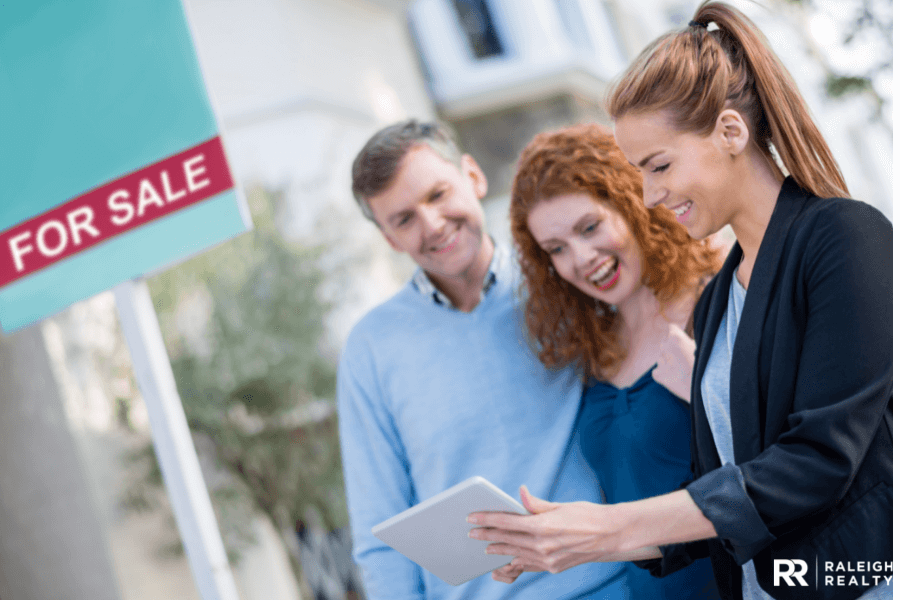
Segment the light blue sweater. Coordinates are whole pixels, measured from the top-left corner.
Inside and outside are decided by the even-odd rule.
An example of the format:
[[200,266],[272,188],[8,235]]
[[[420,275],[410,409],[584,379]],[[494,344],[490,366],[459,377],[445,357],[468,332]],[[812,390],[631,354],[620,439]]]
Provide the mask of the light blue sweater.
[[369,600],[445,599],[450,600],[534,600],[615,599],[628,598],[623,564],[585,564],[557,575],[524,573],[513,586],[493,581],[489,574],[457,587],[446,584],[373,537],[370,527],[474,475],[483,476],[517,499],[518,485],[527,484],[532,494],[555,501],[601,501],[600,491],[595,476],[583,458],[573,431],[581,397],[581,382],[572,370],[546,371],[529,347],[516,299],[517,276],[512,260],[493,261],[492,267],[497,280],[474,310],[467,314],[439,304],[409,283],[398,294],[366,315],[350,334],[343,352],[338,373],[339,422],[347,494],[354,544],[354,558],[362,569]]

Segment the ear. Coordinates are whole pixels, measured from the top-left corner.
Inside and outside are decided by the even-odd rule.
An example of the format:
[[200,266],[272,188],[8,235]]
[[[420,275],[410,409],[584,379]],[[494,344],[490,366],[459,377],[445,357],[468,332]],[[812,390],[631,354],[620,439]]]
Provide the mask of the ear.
[[749,129],[742,115],[738,111],[729,108],[722,111],[717,118],[713,134],[718,141],[722,143],[725,150],[733,156],[736,156],[745,150],[750,140],[750,134]]
[[478,199],[483,199],[487,192],[487,180],[485,175],[473,157],[467,154],[463,154],[461,158],[461,171],[466,178],[472,182],[474,190]]

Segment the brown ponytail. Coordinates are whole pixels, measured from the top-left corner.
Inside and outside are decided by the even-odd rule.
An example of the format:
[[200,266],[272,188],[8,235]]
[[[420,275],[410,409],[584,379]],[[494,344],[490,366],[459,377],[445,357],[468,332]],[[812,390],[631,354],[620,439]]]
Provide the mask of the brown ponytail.
[[[706,0],[697,10],[688,28],[662,36],[644,50],[615,85],[607,99],[607,111],[614,120],[630,112],[653,112],[663,110],[669,113],[676,129],[706,134],[711,132],[721,111],[727,108],[736,109],[746,119],[755,143],[777,168],[772,146],[788,172],[802,188],[819,197],[849,197],[843,176],[823,136],[816,126],[791,76],[769,47],[764,36],[752,22],[738,10],[723,3]],[[715,23],[717,30],[708,30],[709,23]]]

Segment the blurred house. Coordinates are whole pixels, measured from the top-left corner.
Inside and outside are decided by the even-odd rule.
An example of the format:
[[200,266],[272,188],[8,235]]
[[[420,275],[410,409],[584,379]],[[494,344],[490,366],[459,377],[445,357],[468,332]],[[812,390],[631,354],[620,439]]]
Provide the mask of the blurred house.
[[[673,0],[184,0],[206,81],[221,123],[225,145],[238,184],[279,191],[284,200],[280,222],[286,237],[326,247],[320,265],[331,273],[320,294],[335,304],[320,351],[335,359],[350,328],[363,313],[395,292],[411,274],[414,265],[388,248],[376,227],[363,218],[350,194],[350,165],[359,148],[378,128],[404,118],[441,118],[454,127],[464,148],[478,160],[489,178],[489,195],[485,202],[489,229],[498,240],[508,240],[507,193],[519,151],[539,131],[581,121],[608,122],[600,103],[612,79],[643,46],[665,30],[686,25],[696,2]],[[115,458],[133,444],[122,431],[117,398],[139,396],[121,373],[123,359],[109,293],[78,305],[36,327],[0,340],[0,450],[0,596],[5,600],[39,598],[148,600],[197,597],[186,562],[157,556],[160,519],[123,514],[117,507],[124,467]],[[863,101],[831,101],[820,92],[821,70],[805,45],[811,34],[797,30],[803,22],[744,4],[796,78],[845,173],[853,194],[891,215],[891,136],[870,121]],[[234,571],[243,600],[311,597],[308,585],[295,580],[279,533],[262,517],[255,525],[260,543]],[[185,338],[208,316],[208,308],[186,305]],[[134,407],[127,419],[146,435],[146,421]]]
[[[536,132],[585,120],[609,123],[601,104],[610,82],[648,42],[670,29],[685,27],[697,2],[681,0],[643,0],[632,2],[617,0],[417,0],[411,4],[410,17],[431,92],[440,116],[454,125],[464,146],[479,162],[489,178],[489,198],[484,202],[498,238],[507,238],[507,193],[518,154]],[[871,109],[862,98],[838,101],[825,97],[822,49],[809,27],[811,8],[771,0],[769,9],[738,0],[736,4],[766,32],[774,49],[797,80],[846,177],[852,194],[891,215],[891,132],[870,120]]]
[[[338,304],[329,321],[330,338],[323,350],[335,356],[351,326],[365,311],[395,292],[414,267],[389,249],[374,226],[361,216],[351,196],[349,170],[353,158],[368,136],[384,125],[409,117],[442,119],[454,128],[464,150],[472,154],[488,175],[489,189],[485,207],[493,236],[508,240],[507,195],[518,153],[538,131],[587,120],[609,123],[601,103],[611,81],[645,45],[663,32],[686,25],[697,2],[683,0],[340,0],[186,0],[206,78],[222,121],[227,149],[239,182],[283,190],[286,201],[283,228],[286,236],[328,246],[322,265],[335,273],[323,293]],[[813,41],[803,19],[790,17],[783,0],[769,0],[770,10],[741,0],[736,4],[756,20],[797,81],[845,173],[852,193],[891,215],[891,135],[869,119],[864,99],[833,101],[825,96],[822,86],[823,71],[809,48]]]

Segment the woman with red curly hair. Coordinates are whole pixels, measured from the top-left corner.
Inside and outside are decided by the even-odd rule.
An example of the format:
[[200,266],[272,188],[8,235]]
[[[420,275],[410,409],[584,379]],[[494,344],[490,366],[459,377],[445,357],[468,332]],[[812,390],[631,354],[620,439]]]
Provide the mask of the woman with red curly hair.
[[[552,368],[574,363],[582,369],[587,385],[578,428],[584,455],[597,474],[607,502],[615,503],[641,499],[672,491],[691,477],[689,444],[691,427],[688,402],[694,344],[685,331],[702,285],[720,268],[719,253],[706,241],[694,241],[670,210],[643,208],[640,172],[630,166],[611,135],[596,124],[576,126],[537,136],[523,151],[513,185],[510,216],[527,294],[525,305],[526,322],[542,362]],[[671,599],[717,598],[710,564],[704,559],[664,580],[630,564],[630,585],[635,598]]]

